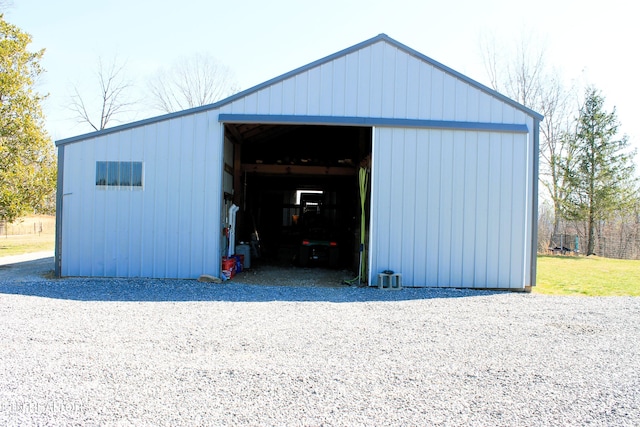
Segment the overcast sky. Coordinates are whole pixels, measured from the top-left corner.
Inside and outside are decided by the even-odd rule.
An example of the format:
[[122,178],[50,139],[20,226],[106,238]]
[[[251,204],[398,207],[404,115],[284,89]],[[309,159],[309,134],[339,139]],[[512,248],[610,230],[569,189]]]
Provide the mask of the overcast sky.
[[640,115],[636,55],[640,32],[634,4],[627,0],[592,1],[556,0],[521,1],[507,0],[437,0],[326,0],[317,3],[297,0],[248,1],[190,0],[173,1],[121,0],[99,1],[79,0],[14,0],[4,17],[34,37],[32,49],[47,48],[42,64],[47,71],[39,86],[40,91],[51,94],[45,105],[47,128],[55,140],[92,131],[87,125],[77,125],[66,107],[74,84],[88,97],[97,90],[96,73],[98,59],[126,61],[126,72],[138,87],[135,96],[142,101],[130,115],[121,118],[126,122],[156,115],[143,100],[146,81],[158,68],[170,66],[174,61],[196,53],[209,53],[232,69],[241,89],[246,89],[276,76],[382,33],[484,84],[489,83],[482,62],[479,39],[490,35],[506,46],[527,33],[547,48],[547,64],[558,69],[568,84],[593,85],[604,92],[608,110],[616,106],[623,132],[629,135],[637,147],[640,139]]

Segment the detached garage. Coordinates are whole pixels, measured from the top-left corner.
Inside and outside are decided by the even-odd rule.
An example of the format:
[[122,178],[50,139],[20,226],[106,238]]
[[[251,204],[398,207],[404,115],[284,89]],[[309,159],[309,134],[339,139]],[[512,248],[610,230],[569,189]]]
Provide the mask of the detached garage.
[[[535,285],[538,163],[538,128],[542,116],[383,34],[213,104],[58,141],[56,273],[61,276],[196,278],[202,274],[221,275],[221,258],[233,250],[233,242],[252,242],[266,263],[296,262],[304,267],[325,260],[320,267],[359,269],[360,250],[365,261],[364,282],[374,285],[380,272],[388,269],[402,274],[403,286],[496,288],[523,290]],[[327,250],[316,253],[312,242],[326,242]]]

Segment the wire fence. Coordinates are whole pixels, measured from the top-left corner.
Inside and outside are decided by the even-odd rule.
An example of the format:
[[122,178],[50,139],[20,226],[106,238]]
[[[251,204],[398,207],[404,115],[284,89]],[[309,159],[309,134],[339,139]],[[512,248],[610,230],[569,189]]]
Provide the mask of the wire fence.
[[[610,258],[636,260],[640,259],[640,215],[629,215],[614,218],[607,221],[600,221],[596,223],[594,239],[594,254],[600,256]],[[541,214],[539,218],[538,231],[538,253],[570,255],[586,255],[588,240],[588,225],[584,222],[561,221],[558,227],[561,233],[554,233],[554,224],[548,215]]]
[[29,217],[21,219],[12,223],[0,220],[0,237],[4,237],[20,235],[28,235],[51,234],[55,233],[55,221],[54,217],[42,216],[37,216],[33,217]]

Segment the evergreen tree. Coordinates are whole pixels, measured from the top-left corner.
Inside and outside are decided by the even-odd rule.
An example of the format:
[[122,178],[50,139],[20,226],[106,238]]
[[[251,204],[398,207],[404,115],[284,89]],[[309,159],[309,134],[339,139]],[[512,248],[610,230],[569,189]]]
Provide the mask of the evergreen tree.
[[565,160],[565,172],[569,186],[563,209],[565,219],[585,221],[587,226],[587,255],[595,254],[595,234],[597,222],[608,218],[613,212],[621,210],[633,199],[635,182],[633,157],[636,153],[629,150],[628,140],[626,136],[618,137],[619,124],[615,109],[610,114],[604,110],[605,99],[596,88],[588,88],[576,122],[575,134],[570,135],[570,155]]
[[55,187],[55,165],[54,148],[52,143],[44,130],[44,118],[40,104],[44,97],[36,92],[34,86],[37,78],[43,71],[39,64],[45,50],[30,52],[26,49],[31,42],[31,37],[15,26],[5,21],[4,16],[0,14],[0,219],[10,222],[27,213],[42,209],[53,194]]

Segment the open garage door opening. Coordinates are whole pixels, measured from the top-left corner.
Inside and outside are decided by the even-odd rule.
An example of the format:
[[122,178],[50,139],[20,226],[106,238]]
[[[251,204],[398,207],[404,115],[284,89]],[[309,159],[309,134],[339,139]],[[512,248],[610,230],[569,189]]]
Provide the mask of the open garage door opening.
[[[225,155],[225,173],[232,176],[233,190],[224,197],[239,207],[236,218],[236,242],[245,242],[251,246],[253,267],[263,266],[298,267],[337,270],[349,270],[357,274],[360,252],[362,211],[360,197],[359,171],[361,167],[370,168],[372,129],[368,127],[343,126],[247,124],[225,123],[225,139],[230,143]],[[368,225],[369,198],[367,189],[364,217]]]

